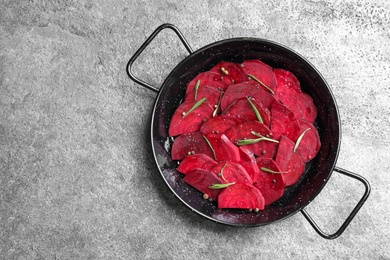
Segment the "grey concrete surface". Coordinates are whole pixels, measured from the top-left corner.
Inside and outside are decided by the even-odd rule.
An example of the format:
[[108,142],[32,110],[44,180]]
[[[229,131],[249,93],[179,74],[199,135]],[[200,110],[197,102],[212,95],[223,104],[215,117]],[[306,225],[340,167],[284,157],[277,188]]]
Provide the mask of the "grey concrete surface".
[[[390,2],[385,0],[309,1],[253,1],[112,1],[34,1],[0,0],[0,259],[390,259],[390,206],[389,202],[390,178],[390,32]],[[170,193],[156,169],[149,146],[150,114],[157,94],[134,83],[126,76],[125,65],[131,56],[157,26],[166,22],[173,23],[180,29],[195,50],[214,41],[233,37],[248,36],[269,39],[288,46],[307,58],[325,77],[332,89],[339,107],[342,124],[343,138],[337,165],[365,177],[372,185],[372,195],[340,238],[326,241],[316,233],[300,213],[281,222],[259,228],[236,228],[213,223],[190,211]],[[334,232],[349,213],[363,192],[362,184],[334,172],[323,192],[306,208],[326,232]],[[135,73],[158,87],[168,73],[187,53],[171,32],[164,32],[149,47],[137,62]]]

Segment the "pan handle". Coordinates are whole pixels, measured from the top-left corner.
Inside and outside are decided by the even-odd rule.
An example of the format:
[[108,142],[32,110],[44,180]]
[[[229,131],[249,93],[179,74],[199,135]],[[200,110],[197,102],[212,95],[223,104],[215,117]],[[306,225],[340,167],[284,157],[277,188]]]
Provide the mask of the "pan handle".
[[340,236],[344,231],[350,223],[364,203],[368,197],[370,193],[371,187],[370,189],[370,185],[366,179],[359,175],[348,171],[341,168],[335,167],[334,170],[345,175],[356,179],[363,183],[365,187],[365,191],[362,197],[355,207],[351,213],[346,219],[339,229],[334,233],[332,234],[327,234],[320,229],[319,227],[307,212],[305,209],[302,209],[301,212],[318,234],[327,239],[334,239]]
[[134,81],[142,86],[147,88],[156,92],[159,92],[159,89],[144,81],[140,79],[135,76],[131,69],[132,66],[135,61],[139,56],[151,42],[161,31],[167,28],[168,28],[174,31],[189,53],[191,54],[193,51],[187,41],[177,27],[173,25],[168,23],[163,23],[165,24],[160,25],[146,40],[130,59],[128,63],[126,68],[128,76]]

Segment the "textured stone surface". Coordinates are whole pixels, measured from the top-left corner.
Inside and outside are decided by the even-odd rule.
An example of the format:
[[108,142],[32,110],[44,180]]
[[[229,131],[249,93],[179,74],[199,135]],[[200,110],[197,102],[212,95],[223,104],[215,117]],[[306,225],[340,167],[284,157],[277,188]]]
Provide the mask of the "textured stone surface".
[[[342,1],[200,1],[35,1],[1,0],[0,5],[0,259],[259,259],[390,259],[388,245],[390,241],[389,199],[390,181],[390,99],[390,2],[354,0]],[[259,228],[237,228],[219,225],[194,214],[173,197],[155,168],[149,141],[149,120],[156,94],[132,82],[126,75],[125,66],[131,56],[157,26],[166,22],[177,25],[194,49],[218,40],[234,37],[247,36],[270,39],[290,47],[309,59],[328,81],[339,105],[343,134],[338,166],[360,174],[369,180],[372,186],[371,196],[342,236],[329,242],[318,236],[300,213],[279,223]],[[349,213],[364,191],[362,185],[335,172],[325,188],[307,209],[326,231],[333,233]],[[157,87],[170,71],[187,53],[172,32],[163,32],[148,48],[136,63],[135,73]]]

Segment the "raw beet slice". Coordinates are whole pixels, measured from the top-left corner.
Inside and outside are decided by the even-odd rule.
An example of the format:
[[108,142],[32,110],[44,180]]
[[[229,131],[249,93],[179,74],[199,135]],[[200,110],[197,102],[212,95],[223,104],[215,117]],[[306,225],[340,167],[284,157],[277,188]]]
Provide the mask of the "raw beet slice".
[[[255,111],[252,107],[251,103],[249,102],[248,98],[239,98],[241,99],[236,99],[222,114],[230,117],[234,117],[241,121],[241,122],[246,121],[254,121],[258,120]],[[252,98],[249,99],[256,108],[261,118],[263,124],[264,124],[269,127],[270,119],[270,114],[269,110],[264,108],[261,103],[259,103],[256,99]]]
[[293,73],[287,70],[277,68],[273,70],[276,80],[277,86],[276,90],[276,94],[279,95],[278,91],[279,92],[281,92],[288,91],[285,93],[292,93],[290,92],[300,93],[301,91],[300,83],[299,81]]
[[296,118],[293,112],[286,107],[282,104],[276,102],[271,105],[271,119],[270,128],[276,139],[279,139],[283,135],[287,136],[291,140],[295,140],[298,136],[299,130],[299,126]]
[[225,62],[223,61],[214,66],[210,71],[210,72],[214,72],[219,73],[222,77],[230,80],[231,84],[242,82],[248,80],[248,76],[247,75],[239,64],[230,62]]
[[[259,178],[255,179],[253,185],[259,189],[263,195],[265,202],[265,206],[269,205],[276,201],[283,196],[285,187],[283,176],[279,168],[273,159],[267,158],[257,158],[256,160],[260,171]],[[274,173],[269,172],[261,169],[264,167],[274,172]]]
[[296,183],[304,172],[305,164],[300,155],[299,152],[294,152],[295,143],[285,136],[281,136],[279,144],[275,159],[275,161],[281,172],[284,172],[282,176],[286,186],[290,186]]
[[200,100],[203,98],[207,98],[208,103],[214,108],[218,103],[220,98],[221,92],[221,91],[210,86],[206,85],[202,85],[200,86],[199,86],[197,92],[194,88],[185,98],[185,102],[195,102]]
[[221,190],[219,189],[209,189],[211,188],[208,188],[214,184],[218,184],[222,183],[220,178],[218,178],[218,176],[211,172],[207,170],[199,169],[195,169],[190,171],[184,176],[183,181],[195,188],[204,194],[208,194],[207,195],[214,200],[217,200],[219,194],[220,194]]
[[194,132],[185,134],[179,136],[175,138],[172,145],[171,154],[173,160],[183,160],[186,156],[196,154],[204,154],[214,159],[213,153],[210,147],[206,141],[204,137],[198,130]]
[[213,158],[218,162],[222,161],[226,161],[239,162],[240,160],[240,155],[239,148],[232,143],[226,136],[225,134],[218,136],[211,134],[212,135],[207,135],[206,138],[213,149],[214,151],[214,157],[211,158]]
[[313,100],[312,97],[307,94],[303,92],[301,92],[298,99],[298,106],[301,112],[301,117],[311,123],[314,123],[315,120],[318,112]]
[[304,162],[307,162],[314,158],[317,154],[321,146],[320,138],[317,130],[314,125],[303,119],[299,119],[298,122],[300,127],[299,136],[304,132],[303,136],[300,141],[297,147],[297,150],[300,154]]
[[298,105],[298,101],[301,91],[300,87],[300,83],[296,77],[289,71],[281,69],[275,69],[274,72],[276,79],[277,85],[276,92],[275,90],[276,95],[280,101],[282,103],[294,113],[297,118],[300,118],[302,114],[301,109]]
[[223,133],[228,129],[234,125],[240,122],[238,119],[231,117],[220,115],[215,117],[211,118],[205,122],[204,122],[200,128],[200,132],[205,135],[213,134],[217,135],[221,135]]
[[192,170],[197,169],[209,170],[210,171],[218,164],[215,160],[205,154],[193,154],[195,155],[191,155],[187,156],[182,160],[177,168],[178,171],[184,174]]
[[260,171],[257,164],[256,159],[254,155],[248,148],[244,146],[241,146],[239,147],[240,151],[240,155],[241,159],[240,163],[246,170],[253,180],[258,178],[259,172]]
[[[172,137],[196,131],[198,131],[203,123],[203,122],[212,117],[212,114],[214,110],[207,100],[205,101],[195,109],[192,112],[188,113],[189,110],[194,107],[197,102],[193,100],[189,100],[179,105],[179,106],[175,111],[171,119],[168,131],[168,135]],[[183,114],[184,113],[187,115],[183,116]]]
[[219,194],[218,199],[218,208],[225,208],[248,209],[254,209],[263,210],[265,205],[264,197],[263,196],[259,189],[250,184],[244,183],[237,183],[235,184],[223,189]]
[[212,173],[213,172],[221,179],[223,183],[234,183],[232,182],[239,183],[247,183],[251,184],[254,182],[243,166],[238,163],[231,162],[227,161],[222,161],[212,169]]
[[275,96],[260,86],[260,84],[253,81],[244,82],[228,86],[221,100],[221,110],[223,111],[235,100],[241,98],[251,97],[257,100],[257,102],[261,103],[265,109],[269,109],[272,103],[276,101]]
[[275,91],[276,87],[276,79],[272,67],[259,60],[245,60],[242,64],[243,70],[248,74],[255,76],[255,77],[269,88],[274,91]]
[[[257,121],[246,121],[248,122],[243,122],[235,125],[229,129],[225,131],[225,135],[234,143],[237,145],[239,140],[250,139],[256,139],[261,138],[251,133],[254,132],[266,137],[273,138],[273,134],[269,128],[263,124]],[[261,157],[265,157],[272,158],[275,154],[277,149],[278,143],[270,141],[264,140],[260,140],[257,142],[252,143],[254,144],[250,144],[242,145],[245,147],[257,156]]]
[[206,85],[210,86],[219,90],[225,90],[228,85],[232,84],[230,80],[226,78],[222,77],[220,73],[207,71],[199,74],[195,77],[188,83],[186,91],[186,95],[191,92],[194,88],[198,80],[199,80],[199,86]]

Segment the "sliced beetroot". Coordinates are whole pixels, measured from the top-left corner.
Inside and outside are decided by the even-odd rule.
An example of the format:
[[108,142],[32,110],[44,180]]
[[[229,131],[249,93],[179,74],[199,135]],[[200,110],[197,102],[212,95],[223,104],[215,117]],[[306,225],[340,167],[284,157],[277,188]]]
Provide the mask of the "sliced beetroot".
[[221,95],[221,91],[208,85],[200,85],[197,90],[193,89],[186,97],[184,102],[195,102],[201,100],[202,98],[206,98],[209,104],[213,107],[215,107],[218,103]]
[[253,98],[258,102],[262,104],[265,109],[269,109],[272,103],[276,101],[275,96],[260,86],[260,84],[253,81],[244,82],[228,86],[221,100],[221,110],[224,111],[236,99],[249,97]]
[[298,104],[299,94],[300,96],[301,91],[300,87],[300,83],[296,77],[289,71],[281,69],[275,69],[274,72],[276,78],[277,86],[275,93],[279,100],[283,104],[294,113],[297,118],[300,118],[302,114],[301,109]]
[[188,86],[187,84],[186,95],[187,95],[193,90],[197,82],[199,81],[199,86],[206,85],[207,85],[219,90],[225,90],[228,85],[232,84],[230,80],[226,78],[222,77],[220,73],[207,71],[199,74],[189,82]]
[[313,125],[318,112],[311,96],[301,91],[300,82],[292,72],[282,69],[274,69],[259,60],[246,60],[241,65],[230,62],[220,62],[209,71],[200,73],[187,85],[186,96],[172,118],[168,131],[169,135],[175,138],[171,149],[172,159],[181,161],[177,170],[185,175],[185,181],[218,202],[218,208],[261,209],[279,199],[283,194],[285,186],[294,185],[304,173],[305,163],[316,156],[321,146],[318,131]]
[[225,134],[219,135],[220,136],[216,135],[210,134],[212,135],[207,135],[206,138],[208,141],[214,152],[214,156],[213,158],[218,162],[222,161],[226,161],[239,162],[240,160],[240,153],[239,148],[232,143],[226,136]]
[[281,172],[283,172],[282,176],[286,186],[290,186],[296,183],[304,172],[305,164],[300,155],[299,152],[294,152],[295,143],[285,136],[281,136],[279,144],[275,159],[275,161]]
[[244,146],[241,146],[239,147],[240,151],[240,155],[241,159],[240,163],[246,170],[249,175],[252,179],[253,180],[258,178],[259,171],[260,171],[257,164],[255,156],[248,148]]
[[265,201],[263,196],[259,189],[250,184],[244,183],[237,183],[235,184],[223,189],[219,194],[218,199],[218,208],[225,208],[246,209],[254,209],[263,210]]
[[221,179],[223,183],[241,183],[239,182],[252,184],[253,182],[252,178],[241,164],[228,161],[222,161],[213,168],[212,171],[213,172]]
[[231,84],[239,83],[248,80],[248,76],[247,75],[239,64],[230,62],[225,62],[223,61],[214,66],[210,71],[213,72],[219,73],[222,77],[227,79],[230,80]]
[[191,133],[181,135],[175,138],[172,147],[171,152],[171,156],[173,160],[183,160],[186,156],[196,154],[204,154],[214,159],[213,153],[210,147],[206,141],[204,137],[199,131],[196,131]]
[[[262,157],[267,157],[272,158],[275,154],[277,149],[278,143],[267,140],[258,140],[257,139],[261,138],[253,133],[256,133],[268,138],[273,138],[273,134],[269,128],[263,124],[257,121],[248,121],[246,122],[242,122],[235,125],[229,129],[225,131],[225,135],[234,143],[240,146],[244,146],[257,156]],[[242,140],[256,140],[249,144],[238,144]]]
[[242,122],[245,121],[254,121],[258,120],[256,113],[252,106],[252,103],[259,114],[263,124],[269,127],[270,121],[270,114],[269,110],[264,108],[262,104],[253,98],[248,98],[250,99],[246,98],[240,98],[235,100],[222,114],[227,116],[236,118]]
[[254,179],[253,185],[259,189],[263,195],[265,202],[265,206],[269,205],[276,201],[283,196],[285,187],[283,176],[279,168],[273,159],[269,158],[258,158],[256,159],[260,172],[257,179]]
[[272,67],[271,67],[265,63],[259,60],[247,60],[242,63],[243,70],[248,74],[252,75],[258,80],[273,91],[275,91],[276,87],[276,79]]
[[220,115],[209,119],[205,122],[204,122],[200,128],[200,132],[205,135],[213,134],[217,135],[221,135],[223,133],[228,129],[234,125],[240,122],[239,120],[233,117],[232,117]]
[[277,86],[276,90],[276,94],[279,95],[278,92],[282,92],[287,91],[286,93],[292,93],[290,92],[300,93],[301,91],[300,83],[299,81],[293,73],[287,70],[286,70],[278,68],[273,70],[276,80]]
[[320,138],[317,130],[315,126],[309,122],[303,119],[299,119],[301,120],[298,120],[299,126],[300,127],[299,136],[303,135],[302,136],[299,141],[295,141],[298,142],[297,149],[296,149],[300,154],[304,162],[307,162],[314,158],[317,154],[321,146]]
[[315,120],[318,112],[313,100],[312,97],[307,94],[303,92],[301,92],[298,99],[298,106],[302,114],[301,113],[301,118],[305,119],[306,120],[311,123],[314,123]]
[[218,178],[218,176],[211,172],[207,170],[199,169],[195,169],[190,171],[184,176],[183,181],[195,188],[204,194],[207,194],[211,199],[216,200],[221,191],[220,189],[212,189],[209,187],[214,184],[218,184],[222,183],[220,178]]
[[212,117],[214,109],[213,108],[206,99],[206,100],[191,112],[188,112],[196,105],[194,104],[198,103],[193,100],[189,100],[179,105],[179,106],[175,111],[171,119],[168,131],[168,135],[172,137],[196,131],[198,131],[203,123],[203,122]]
[[190,171],[196,169],[200,169],[207,170],[211,171],[218,163],[213,159],[207,155],[205,154],[195,154],[193,155],[189,155],[187,156],[182,160],[177,168],[178,171],[184,174],[185,174]]
[[282,135],[287,136],[291,140],[296,140],[299,132],[299,126],[296,118],[293,112],[284,105],[276,102],[271,105],[271,118],[270,127],[273,134],[276,139],[279,139]]

